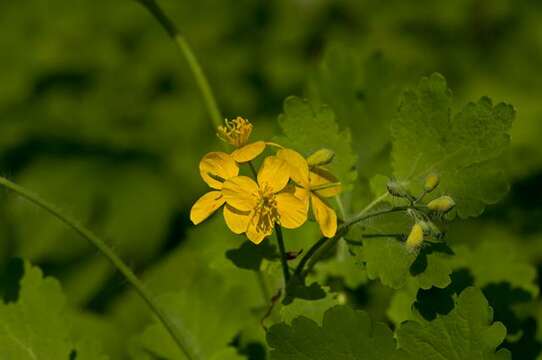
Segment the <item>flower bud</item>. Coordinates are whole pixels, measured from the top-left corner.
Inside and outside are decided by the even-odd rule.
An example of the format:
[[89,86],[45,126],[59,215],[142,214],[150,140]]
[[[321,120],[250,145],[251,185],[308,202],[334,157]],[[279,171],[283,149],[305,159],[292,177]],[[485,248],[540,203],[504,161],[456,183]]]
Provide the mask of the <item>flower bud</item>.
[[411,200],[412,196],[408,191],[406,187],[404,182],[400,182],[395,180],[390,180],[387,184],[387,189],[388,191],[392,196],[406,198]]
[[431,236],[437,239],[441,239],[443,235],[439,228],[432,222],[430,221],[419,221],[418,223],[420,224],[423,230],[425,236]]
[[435,199],[431,201],[427,204],[427,206],[430,210],[441,213],[446,213],[452,209],[456,205],[454,200],[449,196],[442,196],[440,197]]
[[422,245],[424,238],[424,231],[422,225],[419,223],[415,223],[412,227],[405,244],[408,250],[413,251],[417,249]]
[[429,193],[430,192],[434,190],[439,184],[440,180],[439,176],[436,174],[429,174],[425,179],[424,188],[425,192]]
[[323,148],[323,149],[318,150],[310,155],[307,159],[308,164],[312,167],[315,166],[327,165],[328,164],[332,161],[335,155],[335,153],[331,150]]

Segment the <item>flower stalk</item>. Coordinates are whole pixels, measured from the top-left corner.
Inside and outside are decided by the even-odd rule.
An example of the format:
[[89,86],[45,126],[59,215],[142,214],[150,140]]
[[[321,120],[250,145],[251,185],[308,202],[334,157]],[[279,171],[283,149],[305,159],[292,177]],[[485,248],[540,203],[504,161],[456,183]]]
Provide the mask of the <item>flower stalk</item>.
[[162,26],[167,33],[174,41],[177,46],[180,50],[188,64],[191,71],[199,88],[214,128],[218,128],[222,122],[222,116],[212,90],[199,62],[186,38],[181,33],[173,22],[164,12],[155,0],[135,0],[148,10]]
[[275,224],[275,229],[278,246],[280,255],[281,262],[283,274],[285,286],[285,288],[287,288],[286,284],[287,285],[290,279],[290,273],[287,261],[287,255],[285,247],[283,238],[282,229],[280,225],[279,224]]
[[131,270],[113,250],[102,240],[99,237],[76,220],[65,214],[56,206],[42,199],[42,198],[21,186],[16,184],[5,178],[0,176],[0,185],[15,193],[21,197],[40,207],[71,228],[97,249],[124,277],[133,287],[138,294],[163,325],[179,348],[189,360],[194,360],[198,359],[188,345],[188,341],[182,336],[177,328],[170,320],[150,292]]

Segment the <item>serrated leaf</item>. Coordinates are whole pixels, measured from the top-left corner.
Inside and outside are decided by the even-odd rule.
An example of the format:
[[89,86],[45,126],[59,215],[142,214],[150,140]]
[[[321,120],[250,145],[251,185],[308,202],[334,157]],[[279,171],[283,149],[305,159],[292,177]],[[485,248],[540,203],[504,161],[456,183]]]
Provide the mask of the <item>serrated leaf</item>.
[[[250,316],[250,309],[238,305],[239,298],[242,294],[242,288],[233,286],[225,283],[222,277],[203,268],[194,275],[195,282],[181,291],[164,295],[158,298],[172,322],[179,325],[179,330],[188,340],[188,344],[194,353],[203,359],[215,357],[227,350],[231,342]],[[187,359],[175,344],[161,323],[155,323],[147,328],[141,337],[141,342],[146,351],[161,357],[169,359]]]
[[360,252],[360,259],[366,263],[366,268],[367,274],[370,279],[379,279],[383,284],[396,289],[402,288],[406,283],[407,279],[411,277],[415,280],[419,288],[427,289],[433,286],[440,287],[446,287],[450,282],[449,276],[451,272],[451,268],[447,261],[447,255],[440,253],[432,253],[426,255],[426,263],[423,267],[421,272],[417,273],[413,270],[413,265],[418,257],[423,255],[418,253],[409,251],[401,242],[394,238],[373,238],[373,239],[363,239],[363,246]]
[[512,358],[509,351],[505,349],[496,350],[506,336],[506,328],[500,322],[493,322],[493,311],[482,293],[479,289],[470,287],[464,290],[458,297],[453,310],[448,315],[438,316],[434,321],[427,321],[420,319],[403,323],[397,331],[397,339],[400,348],[415,359],[479,360],[503,360]]
[[475,281],[475,285],[481,288],[491,283],[496,284],[503,282],[508,282],[513,287],[522,289],[528,292],[534,299],[538,294],[539,290],[535,283],[537,275],[536,269],[527,259],[522,257],[520,252],[517,248],[517,244],[501,240],[491,235],[489,239],[472,248],[465,246],[458,246],[454,248],[457,256],[453,258],[453,268],[467,267],[473,276]]
[[423,78],[416,89],[408,90],[403,94],[398,114],[392,123],[393,148],[392,152],[394,175],[400,179],[412,179],[418,182],[431,172],[440,175],[441,182],[435,194],[447,194],[453,197],[457,204],[457,213],[463,218],[480,215],[486,205],[495,203],[507,192],[508,186],[500,165],[495,162],[507,147],[510,141],[509,133],[515,114],[513,107],[502,102],[494,106],[488,97],[481,98],[477,103],[469,103],[457,114],[451,116],[452,96],[444,78],[437,73],[428,78]]
[[291,325],[281,323],[272,326],[267,335],[268,344],[272,349],[270,353],[270,360],[297,360],[301,359],[322,360],[338,359],[345,360],[372,359],[377,360],[404,359],[396,349],[395,342],[391,331],[385,324],[372,322],[368,314],[363,311],[357,311],[347,306],[335,306],[325,312],[321,327],[315,321],[302,316],[293,320]]
[[360,176],[369,178],[375,174],[377,170],[388,172],[390,147],[390,139],[389,124],[393,116],[400,93],[400,85],[402,81],[394,65],[380,53],[375,53],[368,56],[360,56],[360,52],[348,47],[335,45],[326,49],[323,59],[316,72],[309,82],[309,94],[323,104],[328,104],[335,110],[339,124],[350,127],[354,139],[353,146],[359,158]]
[[320,326],[324,313],[330,308],[339,304],[337,297],[328,293],[326,297],[322,299],[312,300],[306,300],[297,298],[293,300],[293,302],[287,305],[281,306],[280,311],[280,316],[282,321],[289,324],[297,317],[302,316],[317,322]]
[[24,269],[24,275],[21,281],[19,296],[16,303],[0,304],[0,348],[2,352],[2,357],[6,359],[28,360],[43,359],[69,359],[72,351],[76,351],[80,359],[106,359],[106,357],[99,354],[98,347],[94,342],[91,347],[88,339],[81,339],[76,342],[71,333],[71,318],[68,314],[66,307],[66,300],[63,294],[59,282],[52,278],[44,278],[41,271],[25,262]]
[[352,151],[351,144],[351,136],[349,130],[341,130],[336,122],[334,113],[330,107],[323,105],[317,108],[313,108],[308,101],[295,97],[290,97],[285,100],[283,113],[279,116],[278,121],[284,135],[277,138],[276,141],[282,145],[296,150],[305,156],[323,148],[329,149],[335,152],[335,156],[331,164],[327,165],[334,175],[338,177],[343,184],[350,184],[356,179],[356,172],[354,168],[357,160]]

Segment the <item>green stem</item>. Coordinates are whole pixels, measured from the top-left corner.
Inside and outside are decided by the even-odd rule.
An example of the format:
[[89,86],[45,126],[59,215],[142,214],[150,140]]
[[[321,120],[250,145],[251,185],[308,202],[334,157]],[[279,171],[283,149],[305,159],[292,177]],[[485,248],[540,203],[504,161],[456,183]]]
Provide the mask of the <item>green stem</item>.
[[337,187],[341,185],[341,183],[339,182],[331,182],[333,183],[328,183],[312,187],[309,189],[312,191],[324,190],[325,189]]
[[275,224],[275,228],[277,240],[278,245],[280,254],[281,261],[285,286],[288,284],[290,278],[290,274],[287,261],[287,256],[283,239],[283,236],[281,227],[279,224]]
[[[349,227],[359,222],[369,218],[399,211],[404,211],[409,207],[398,207],[372,212],[369,211],[381,202],[387,198],[388,194],[387,192],[378,197],[357,214],[340,226],[335,235],[331,238],[322,237],[315,243],[308,250],[298,264],[293,275],[300,276],[309,272],[320,259],[338,240],[341,237],[348,231]],[[307,264],[307,270],[303,269]]]
[[257,171],[252,162],[250,161],[249,160],[248,164],[250,168],[255,180],[257,180]]
[[0,176],[0,185],[8,189],[43,209],[71,228],[99,250],[102,255],[106,257],[109,261],[125,278],[134,288],[138,294],[157,317],[164,326],[178,346],[188,359],[198,359],[189,349],[187,342],[168,318],[157,302],[153,298],[152,294],[147,290],[143,284],[130,269],[113,251],[108,245],[96,235],[73,218],[65,214],[56,206],[42,199],[37,195],[3,177]]
[[181,33],[173,22],[164,12],[155,0],[135,0],[144,6],[156,19],[162,26],[168,34],[174,41],[182,53],[187,62],[199,88],[215,129],[222,124],[223,119],[210,85],[198,61],[187,40]]

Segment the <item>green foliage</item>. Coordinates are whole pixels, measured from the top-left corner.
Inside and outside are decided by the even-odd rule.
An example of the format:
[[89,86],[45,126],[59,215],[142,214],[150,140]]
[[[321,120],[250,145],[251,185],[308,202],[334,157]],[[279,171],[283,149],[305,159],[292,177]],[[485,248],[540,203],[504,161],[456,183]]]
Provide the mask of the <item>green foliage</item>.
[[414,321],[409,321],[401,325],[397,333],[398,344],[401,349],[415,358],[439,358],[459,360],[492,359],[511,359],[509,351],[505,349],[496,350],[506,336],[506,329],[502,323],[493,322],[493,311],[480,291],[475,288],[466,288],[456,301],[454,309],[447,315],[438,317],[432,321],[425,321],[421,319]]
[[4,356],[8,359],[26,359],[30,360],[39,358],[56,359],[68,359],[71,353],[75,351],[78,359],[97,359],[104,360],[108,358],[100,354],[97,345],[91,340],[75,341],[71,330],[72,320],[67,307],[65,298],[58,281],[52,278],[44,278],[40,270],[26,262],[24,266],[24,275],[20,283],[20,292],[16,303],[0,304],[0,321],[2,325],[0,329],[0,347]]
[[506,193],[508,186],[502,170],[495,162],[507,147],[510,141],[509,133],[515,114],[513,106],[502,103],[494,106],[488,97],[481,98],[477,103],[469,103],[456,115],[451,115],[452,97],[445,80],[441,75],[434,74],[430,77],[422,79],[416,89],[407,91],[403,94],[397,117],[392,121],[394,175],[400,179],[408,180],[426,176],[430,173],[437,173],[441,177],[440,192],[452,196],[457,203],[457,210],[460,217],[478,216],[487,204],[494,204]]
[[321,327],[315,321],[303,316],[294,319],[291,326],[283,323],[275,325],[270,329],[267,335],[268,342],[272,349],[270,356],[271,360],[294,359],[312,359],[316,360],[333,359],[377,359],[381,360],[394,359],[400,359],[399,354],[395,347],[392,332],[385,324],[372,322],[368,314],[362,311],[356,311],[347,306],[335,306],[325,312]]
[[[451,273],[451,269],[446,260],[448,255],[437,252],[426,254],[423,249],[421,253],[409,251],[401,242],[394,238],[377,238],[373,239],[364,239],[360,257],[366,264],[366,270],[369,278],[374,279],[378,278],[383,284],[397,289],[404,286],[408,278],[411,277],[417,282],[420,288],[427,289],[433,286],[440,287],[446,287],[450,281],[449,274]],[[416,259],[426,263],[415,264]]]
[[[195,228],[188,221],[190,206],[205,190],[196,167],[206,151],[222,151],[192,75],[157,22],[136,2],[80,2],[29,0],[0,4],[0,172],[61,207],[105,239],[144,282],[203,358],[216,360],[315,359],[537,359],[542,347],[539,284],[542,254],[542,209],[539,203],[542,168],[541,83],[537,77],[542,59],[542,9],[538,1],[498,1],[490,4],[472,0],[450,2],[358,1],[159,1],[194,48],[225,117],[244,116],[255,125],[251,140],[271,139],[307,155],[326,147],[336,154],[329,167],[345,186],[337,214],[346,221],[387,191],[389,180],[401,183],[416,196],[420,195],[426,174],[438,173],[441,184],[416,204],[420,206],[442,195],[451,196],[458,206],[445,216],[427,212],[427,218],[442,230],[442,239],[426,236],[422,248],[408,252],[403,242],[417,218],[402,211],[361,221],[325,252],[310,272],[288,284],[290,298],[284,302],[284,287],[274,236],[257,246],[227,231],[220,213]],[[147,307],[106,260],[70,229],[26,201],[0,191],[0,296],[0,359],[125,359],[184,358]],[[287,250],[298,256],[287,263],[293,270],[319,236],[318,226],[312,220],[302,228],[284,231]],[[62,284],[26,263],[19,291],[19,272],[2,269],[12,256],[23,256]],[[368,212],[409,205],[409,199],[388,196]],[[266,343],[263,325],[272,326]],[[248,166],[241,165],[241,173],[249,174]],[[393,332],[383,322],[395,324]]]
[[[458,247],[454,250],[456,255],[452,260],[453,268],[467,268],[472,273],[476,286],[483,287],[489,284],[507,283],[513,287],[522,289],[528,292],[532,297],[536,297],[539,291],[538,287],[535,283],[536,277],[536,269],[530,264],[526,260],[519,250],[509,243],[492,239],[480,243],[474,249],[464,246]],[[500,266],[494,266],[496,260]]]
[[[192,286],[186,286],[180,292],[161,296],[158,301],[165,308],[167,316],[171,318],[174,324],[182,324],[182,329],[180,329],[189,340],[189,345],[193,352],[203,359],[217,359],[226,354],[235,354],[235,349],[227,349],[239,330],[250,316],[250,308],[238,306],[238,299],[243,287],[232,287],[219,276],[202,271],[194,274]],[[155,324],[148,327],[144,332],[141,339],[142,345],[146,352],[168,359],[186,359],[166,331],[162,324]],[[228,355],[227,359],[233,359],[238,357]]]
[[278,121],[285,136],[276,138],[276,141],[284,146],[300,151],[304,156],[308,156],[313,152],[325,147],[335,152],[335,156],[333,161],[329,166],[332,173],[338,177],[344,185],[351,184],[356,178],[356,173],[353,169],[356,162],[356,156],[352,153],[351,146],[351,136],[349,130],[340,130],[335,118],[333,110],[327,106],[322,106],[315,108],[307,101],[294,97],[290,97],[285,100],[283,114],[280,115]]

